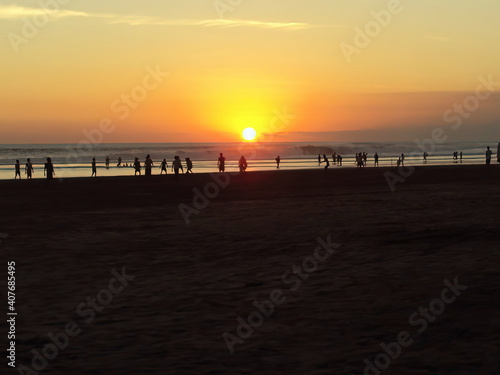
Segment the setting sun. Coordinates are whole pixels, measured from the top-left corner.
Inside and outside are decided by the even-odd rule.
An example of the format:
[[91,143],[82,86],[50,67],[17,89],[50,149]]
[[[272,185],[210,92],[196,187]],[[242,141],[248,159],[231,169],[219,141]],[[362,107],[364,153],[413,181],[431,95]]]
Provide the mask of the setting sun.
[[242,134],[244,139],[248,141],[251,141],[255,139],[257,134],[257,132],[252,128],[248,128],[244,129]]

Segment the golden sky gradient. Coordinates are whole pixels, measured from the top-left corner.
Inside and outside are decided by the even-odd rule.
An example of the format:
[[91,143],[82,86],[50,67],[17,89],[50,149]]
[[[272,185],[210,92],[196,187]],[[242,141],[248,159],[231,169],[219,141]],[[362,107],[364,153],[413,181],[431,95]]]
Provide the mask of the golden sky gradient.
[[[295,117],[272,140],[279,141],[322,141],[411,140],[420,134],[427,135],[432,127],[449,127],[452,122],[443,120],[443,114],[475,92],[482,79],[490,78],[490,96],[464,118],[464,126],[455,133],[458,138],[482,141],[498,135],[500,113],[496,91],[500,89],[500,29],[497,21],[500,5],[496,0],[391,1],[321,0],[242,0],[239,5],[231,6],[229,0],[138,1],[56,0],[0,2],[0,67],[2,82],[0,89],[0,136],[3,143],[72,143],[82,140],[82,130],[98,129],[101,119],[110,119],[116,127],[104,137],[104,142],[197,142],[240,141],[242,129],[250,126],[263,132],[273,120],[275,111],[285,109]],[[357,28],[372,32],[368,45],[356,44]],[[357,51],[347,57],[343,51],[347,44]],[[164,72],[155,80],[150,70]]]

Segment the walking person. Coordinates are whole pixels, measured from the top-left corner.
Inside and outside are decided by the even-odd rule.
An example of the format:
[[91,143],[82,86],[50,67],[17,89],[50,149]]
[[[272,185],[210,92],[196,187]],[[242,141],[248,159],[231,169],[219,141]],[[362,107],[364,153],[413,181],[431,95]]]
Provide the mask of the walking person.
[[135,157],[134,164],[133,163],[134,171],[134,175],[137,175],[137,172],[140,176],[141,174],[141,165],[139,161],[138,157]]
[[330,165],[328,158],[327,159],[326,154],[323,154],[323,161],[325,164],[325,168],[324,166],[325,173],[328,169],[328,168]]
[[121,155],[118,159],[117,167],[121,167],[122,161]]
[[96,161],[95,156],[92,160],[92,172],[91,177],[95,177],[97,176],[97,172]]
[[281,159],[279,155],[278,155],[276,159],[275,160],[277,165],[277,169],[280,169],[280,163]]
[[162,163],[161,161],[161,167],[160,165],[161,170],[160,175],[163,174],[164,171],[166,175],[167,174],[167,170],[168,166],[166,159],[163,159]]
[[19,160],[16,160],[15,169],[15,178],[16,180],[19,176],[19,179],[21,179],[20,164]]
[[189,157],[187,158],[185,158],[186,166],[187,167],[186,174],[193,173],[192,168],[193,168],[193,164]]
[[53,165],[50,156],[49,158],[48,156],[47,161],[44,166],[44,176],[46,176],[47,180],[52,180],[54,175],[54,167]]
[[182,164],[180,159],[179,156],[175,156],[172,165],[172,171],[174,171],[175,175],[178,176],[179,174],[179,170],[182,170],[183,174],[184,173]]
[[339,167],[340,166],[342,166],[342,157],[341,155],[337,155],[337,159]]
[[32,174],[34,173],[34,169],[30,159],[31,158],[27,158],[27,162],[25,166],[25,172],[27,176],[27,179],[32,179]]
[[244,156],[241,156],[240,160],[239,158],[239,164],[238,162],[240,172],[245,172],[247,168],[247,162]]

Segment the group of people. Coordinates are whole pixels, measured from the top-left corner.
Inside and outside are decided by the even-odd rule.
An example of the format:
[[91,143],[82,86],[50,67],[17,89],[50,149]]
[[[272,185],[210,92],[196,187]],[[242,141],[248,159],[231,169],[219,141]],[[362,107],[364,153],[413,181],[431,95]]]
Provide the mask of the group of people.
[[463,153],[461,152],[456,152],[456,150],[453,154],[453,160],[457,161],[459,158],[461,162],[463,158]]
[[[321,166],[322,163],[325,163],[325,170],[327,170],[330,165],[330,163],[325,153],[322,157],[321,154],[318,154],[318,166]],[[342,156],[338,154],[334,153],[332,155],[332,164],[342,166]],[[279,155],[276,160],[278,165],[278,170],[279,168]]]
[[[54,167],[50,158],[48,156],[47,161],[44,165],[44,175],[48,179],[52,179],[55,174]],[[25,173],[27,179],[32,179],[34,172],[34,167],[32,163],[30,158],[27,158],[27,161],[25,165]],[[20,161],[16,159],[15,168],[15,179],[21,179],[21,168]]]
[[[179,156],[175,156],[170,169],[177,175],[181,173],[188,174],[192,174],[193,164],[189,157],[185,158],[186,172]],[[44,166],[44,175],[48,179],[53,179],[55,172],[54,166],[49,156]],[[358,168],[366,167],[368,156],[366,152],[356,153],[355,163]],[[144,162],[144,170],[146,176],[151,176],[154,163],[149,153]],[[30,158],[27,158],[24,169],[27,179],[32,179],[34,172],[34,168]],[[326,154],[318,154],[318,165],[325,164],[324,169],[326,170],[330,167],[330,162]],[[217,161],[218,172],[225,172],[226,159],[221,152]],[[141,175],[141,171],[143,167],[137,156],[134,161],[130,166],[134,168],[134,175]],[[245,172],[248,167],[248,163],[245,157],[242,155],[238,162],[239,172]],[[159,165],[160,171],[160,175],[167,174],[168,164],[165,158]],[[19,160],[16,160],[15,167],[15,179],[21,179],[21,165]],[[333,164],[342,166],[342,156],[333,152],[332,157]],[[92,172],[91,177],[97,177],[97,165],[96,158],[93,158],[91,164]],[[486,152],[486,164],[490,166],[493,153],[488,145]],[[397,166],[404,166],[405,156],[403,152],[397,159]],[[453,159],[462,161],[463,156],[463,152],[453,152]],[[129,163],[123,164],[121,156],[118,159],[117,167],[129,167]],[[374,155],[374,166],[379,166],[379,156],[377,152]],[[279,155],[275,158],[277,170],[280,168],[281,159]],[[110,159],[108,155],[105,160],[105,167],[109,169]],[[423,156],[424,163],[427,161],[428,153],[424,151]],[[498,161],[500,164],[500,155],[498,155]]]
[[[173,161],[171,164],[171,170],[176,176],[181,172],[185,174],[192,174],[193,163],[189,157],[185,158],[186,168],[185,173],[183,167],[182,162],[179,156],[175,156]],[[144,164],[145,176],[152,176],[152,168],[154,167],[154,163],[152,159],[149,154],[146,157]],[[138,157],[135,157],[134,163],[132,165],[134,169],[134,175],[141,175],[141,171],[142,167]],[[160,164],[160,176],[164,173],[167,174],[167,170],[168,166],[167,160],[164,158]],[[120,166],[122,161],[121,157],[119,157],[117,166]]]

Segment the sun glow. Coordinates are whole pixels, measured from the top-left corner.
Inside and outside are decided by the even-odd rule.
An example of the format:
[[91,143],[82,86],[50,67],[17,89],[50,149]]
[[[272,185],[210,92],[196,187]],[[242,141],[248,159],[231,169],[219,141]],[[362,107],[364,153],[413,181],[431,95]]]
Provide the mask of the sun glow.
[[244,129],[242,133],[243,138],[248,141],[251,141],[255,139],[257,135],[257,133],[255,130],[255,129],[249,127],[249,128]]

